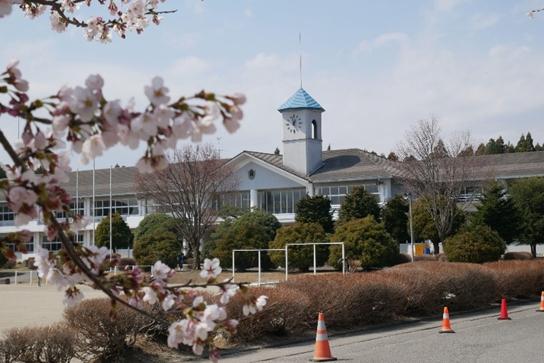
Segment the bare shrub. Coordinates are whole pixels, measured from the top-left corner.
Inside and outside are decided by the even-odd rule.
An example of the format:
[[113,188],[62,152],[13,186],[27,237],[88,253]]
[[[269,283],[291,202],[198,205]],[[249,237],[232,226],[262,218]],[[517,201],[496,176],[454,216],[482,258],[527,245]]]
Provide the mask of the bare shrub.
[[535,295],[539,295],[544,289],[544,261],[538,260],[532,260],[530,261],[501,261],[485,264],[486,267],[494,271],[498,287],[498,292],[500,296],[515,297],[529,297]]
[[452,309],[468,309],[484,306],[494,301],[497,297],[497,286],[494,274],[483,266],[465,263],[447,263],[427,261],[401,265],[384,272],[405,285],[407,293],[407,311],[412,314],[430,314],[439,312],[445,304]]
[[82,301],[79,305],[66,309],[64,315],[68,324],[75,332],[76,339],[75,343],[79,358],[83,360],[87,360],[91,358],[101,361],[107,361],[109,362],[119,360],[125,350],[129,347],[133,345],[138,334],[145,326],[149,325],[151,321],[147,318],[140,314],[123,306],[115,306],[113,309],[109,299],[91,299]]
[[266,335],[288,335],[297,334],[302,332],[310,327],[308,323],[310,316],[307,307],[311,305],[310,299],[304,293],[291,288],[286,288],[281,286],[274,288],[258,288],[252,289],[253,294],[257,296],[262,295],[268,296],[268,303],[265,309],[252,316],[246,317],[242,317],[242,299],[238,294],[228,306],[228,315],[240,320],[237,330],[236,340],[241,341],[252,341],[263,337]]
[[68,363],[75,357],[74,342],[74,333],[64,324],[56,324],[50,326],[38,327],[14,328],[5,333],[4,338],[0,343],[0,359],[6,363],[16,362],[29,363]]
[[403,294],[403,287],[399,284],[392,280],[383,278],[380,273],[366,273],[346,276],[333,275],[307,276],[298,277],[282,285],[302,292],[309,297],[311,303],[307,308],[312,324],[316,321],[318,312],[324,312],[326,316],[328,327],[345,327],[388,320],[403,313],[405,300]]
[[508,252],[504,254],[503,259],[506,260],[532,260],[533,258],[532,254],[529,252]]

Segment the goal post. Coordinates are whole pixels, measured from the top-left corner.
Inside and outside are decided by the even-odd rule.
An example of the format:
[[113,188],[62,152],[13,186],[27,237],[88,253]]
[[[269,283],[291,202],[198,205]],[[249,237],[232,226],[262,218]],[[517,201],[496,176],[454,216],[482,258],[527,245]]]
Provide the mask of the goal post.
[[260,286],[262,282],[262,278],[261,257],[261,252],[278,251],[282,252],[286,252],[286,251],[285,247],[281,249],[233,249],[232,252],[232,279],[234,282],[236,266],[235,265],[235,253],[238,252],[257,252],[258,272],[258,279],[257,283],[259,287]]
[[342,256],[341,261],[342,259],[342,273],[345,275],[346,270],[345,265],[345,247],[344,242],[313,242],[309,243],[290,243],[286,244],[285,249],[285,280],[288,281],[288,250],[289,246],[308,246],[313,245],[313,274],[315,275],[317,274],[316,269],[317,269],[316,246],[319,245],[341,245]]
[[232,249],[232,279],[234,282],[236,267],[235,268],[236,252],[257,252],[257,262],[258,274],[257,283],[259,287],[262,283],[262,275],[261,256],[262,252],[276,251],[277,252],[285,252],[285,281],[288,281],[289,263],[288,253],[289,251],[289,247],[294,246],[313,246],[313,274],[317,275],[317,245],[340,245],[341,247],[342,274],[346,275],[345,247],[344,242],[310,242],[306,243],[287,243],[284,248],[278,249]]

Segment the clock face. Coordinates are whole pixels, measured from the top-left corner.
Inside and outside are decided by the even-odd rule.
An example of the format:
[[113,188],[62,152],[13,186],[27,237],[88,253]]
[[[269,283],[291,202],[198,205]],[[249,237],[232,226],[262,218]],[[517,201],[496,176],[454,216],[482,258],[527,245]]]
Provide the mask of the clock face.
[[299,129],[302,127],[302,121],[299,115],[297,114],[292,114],[286,119],[285,124],[289,132],[294,133]]

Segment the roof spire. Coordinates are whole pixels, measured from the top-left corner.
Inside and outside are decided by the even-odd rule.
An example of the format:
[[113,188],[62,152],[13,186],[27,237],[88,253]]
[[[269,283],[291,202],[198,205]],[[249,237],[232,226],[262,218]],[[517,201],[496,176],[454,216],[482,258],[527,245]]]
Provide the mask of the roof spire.
[[301,36],[301,32],[299,32],[299,70],[300,84],[300,88],[302,88],[302,53]]

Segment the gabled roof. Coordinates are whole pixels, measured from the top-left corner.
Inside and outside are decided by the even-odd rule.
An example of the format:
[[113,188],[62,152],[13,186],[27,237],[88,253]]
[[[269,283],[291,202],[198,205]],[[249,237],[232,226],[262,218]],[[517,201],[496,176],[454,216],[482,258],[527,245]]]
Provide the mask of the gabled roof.
[[373,155],[360,149],[340,149],[342,150],[324,151],[322,152],[323,165],[310,176],[303,175],[283,165],[283,156],[279,154],[273,154],[250,151],[243,152],[255,157],[269,164],[286,171],[299,177],[314,182],[326,182],[387,178],[394,176],[395,169],[391,167],[392,162],[383,158]]
[[302,88],[300,88],[284,103],[278,108],[279,112],[291,109],[314,109],[322,111],[325,111],[319,103]]

